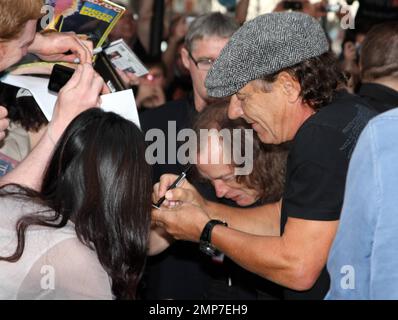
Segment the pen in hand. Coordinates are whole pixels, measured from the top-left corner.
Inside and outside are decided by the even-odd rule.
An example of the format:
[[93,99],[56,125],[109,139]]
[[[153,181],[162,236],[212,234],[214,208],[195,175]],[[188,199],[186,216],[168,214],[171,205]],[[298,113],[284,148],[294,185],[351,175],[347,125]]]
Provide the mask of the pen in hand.
[[[104,47],[97,47],[99,48],[95,48],[92,53],[93,57],[94,56],[100,53],[104,50]],[[78,58],[77,57],[74,61],[75,64],[79,64],[80,63],[80,59]]]
[[[187,169],[183,171],[171,185],[167,188],[166,192],[167,194],[167,191],[174,189],[180,185],[186,177],[187,174],[191,167],[191,164]],[[156,204],[152,204],[153,207],[157,209],[160,209],[161,206],[164,201],[165,201],[166,197],[164,196],[160,198]]]

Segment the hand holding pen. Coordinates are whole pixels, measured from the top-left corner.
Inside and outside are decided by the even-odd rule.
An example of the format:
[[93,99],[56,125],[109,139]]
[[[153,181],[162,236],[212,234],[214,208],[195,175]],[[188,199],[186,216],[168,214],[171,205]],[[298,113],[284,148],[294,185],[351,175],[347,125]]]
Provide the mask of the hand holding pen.
[[[201,195],[197,190],[189,181],[185,179],[181,180],[178,184],[179,188],[171,188],[172,184],[176,181],[176,175],[170,174],[165,174],[160,177],[160,181],[154,186],[154,190],[153,199],[159,202],[162,195],[167,195],[166,199],[170,204],[175,203],[189,203],[207,210],[209,203]],[[153,204],[154,209],[158,203]],[[174,207],[171,205],[167,205],[167,207]]]
[[[183,171],[171,185],[167,188],[166,192],[167,194],[167,191],[174,189],[181,185],[182,183],[185,179],[188,172],[191,168],[191,166],[187,166],[189,167]],[[165,195],[161,197],[156,203],[152,204],[153,207],[157,209],[160,209],[161,206],[166,199],[166,197]]]
[[[92,52],[92,55],[93,57],[98,54],[102,52],[105,48],[106,47],[99,47],[95,48]],[[78,58],[77,57],[74,61],[75,64],[79,64],[80,63],[80,59]]]

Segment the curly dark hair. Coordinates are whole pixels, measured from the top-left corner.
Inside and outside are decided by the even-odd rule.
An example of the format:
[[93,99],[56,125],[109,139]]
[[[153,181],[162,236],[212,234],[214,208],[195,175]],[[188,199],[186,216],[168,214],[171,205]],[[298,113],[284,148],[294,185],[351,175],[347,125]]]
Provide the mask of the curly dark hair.
[[[259,191],[259,201],[263,204],[278,201],[282,198],[285,180],[286,165],[289,148],[289,144],[285,143],[280,145],[270,145],[262,143],[257,134],[253,134],[253,169],[250,175],[237,175],[235,180],[249,188]],[[235,129],[253,129],[244,120],[240,119],[233,120],[229,119],[227,113],[228,103],[224,101],[206,107],[197,117],[195,120],[193,128],[199,138],[201,129],[218,129],[216,130],[226,129],[232,132]],[[241,138],[241,150],[233,150],[244,155],[246,141],[244,131],[242,131]],[[232,165],[236,167],[241,167],[234,164]],[[198,177],[197,171],[194,176]]]
[[315,111],[330,103],[337,89],[339,89],[345,86],[347,81],[347,77],[342,70],[337,58],[333,52],[329,51],[317,57],[311,58],[290,67],[285,68],[273,74],[265,76],[260,79],[268,83],[273,83],[281,72],[287,72],[298,81],[301,87],[301,91],[300,95],[305,103],[311,106]]

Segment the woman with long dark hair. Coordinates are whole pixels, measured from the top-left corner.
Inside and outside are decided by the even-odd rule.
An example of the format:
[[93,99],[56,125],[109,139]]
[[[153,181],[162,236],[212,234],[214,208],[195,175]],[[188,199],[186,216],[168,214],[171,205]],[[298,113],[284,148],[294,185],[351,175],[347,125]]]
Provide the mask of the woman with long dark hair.
[[145,262],[150,227],[151,195],[152,188],[150,167],[145,160],[145,144],[143,134],[135,125],[115,114],[104,112],[99,109],[92,109],[79,115],[69,126],[58,143],[44,176],[41,190],[37,191],[18,185],[8,185],[0,189],[0,299],[134,299]]

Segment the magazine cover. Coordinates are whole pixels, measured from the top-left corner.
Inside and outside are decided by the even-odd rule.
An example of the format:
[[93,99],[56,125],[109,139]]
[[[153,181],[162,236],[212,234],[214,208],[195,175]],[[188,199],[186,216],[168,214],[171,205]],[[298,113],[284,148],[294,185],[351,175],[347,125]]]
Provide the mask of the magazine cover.
[[48,0],[47,4],[52,6],[54,10],[53,18],[47,29],[55,29],[61,32],[67,32],[72,31],[78,34],[85,34],[89,36],[90,40],[94,42],[94,47],[99,47],[103,45],[108,35],[125,11],[125,8],[107,0]]

